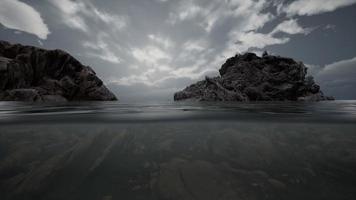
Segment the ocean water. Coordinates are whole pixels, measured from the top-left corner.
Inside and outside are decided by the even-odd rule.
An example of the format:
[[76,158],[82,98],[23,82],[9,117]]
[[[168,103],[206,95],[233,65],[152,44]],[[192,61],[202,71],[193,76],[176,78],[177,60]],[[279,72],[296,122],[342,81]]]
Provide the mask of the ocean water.
[[279,102],[243,103],[186,103],[138,104],[82,102],[69,104],[45,105],[5,102],[0,103],[0,199],[43,200],[59,199],[108,200],[114,199],[191,200],[257,200],[261,199],[284,200],[288,199],[295,200],[352,200],[356,199],[356,101],[335,101],[312,103]]

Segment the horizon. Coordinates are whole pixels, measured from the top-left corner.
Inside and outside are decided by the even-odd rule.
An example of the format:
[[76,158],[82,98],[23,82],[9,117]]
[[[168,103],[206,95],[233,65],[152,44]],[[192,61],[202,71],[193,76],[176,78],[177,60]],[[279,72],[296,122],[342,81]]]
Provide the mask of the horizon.
[[356,0],[328,1],[317,0],[311,1],[301,0],[289,1],[277,0],[271,1],[235,0],[220,2],[213,1],[191,0],[174,1],[170,0],[130,1],[93,1],[49,0],[42,2],[33,1],[3,0],[0,4],[0,39],[13,43],[18,43],[48,49],[61,49],[68,52],[83,64],[91,66],[108,87],[115,93],[122,102],[165,101],[174,99],[172,94],[207,76],[218,76],[218,70],[227,59],[238,53],[251,52],[261,55],[265,50],[274,55],[289,57],[302,62],[308,67],[309,75],[313,76],[325,94],[335,96],[337,100],[356,99],[356,93],[354,89],[356,85],[356,23],[351,19],[356,19]]

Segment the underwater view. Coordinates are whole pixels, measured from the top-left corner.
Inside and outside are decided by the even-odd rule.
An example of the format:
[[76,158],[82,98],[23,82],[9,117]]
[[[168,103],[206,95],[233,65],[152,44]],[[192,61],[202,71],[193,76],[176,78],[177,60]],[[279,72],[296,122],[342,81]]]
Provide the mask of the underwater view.
[[0,103],[0,190],[1,200],[34,199],[98,199],[102,200],[119,199],[158,199],[167,200],[190,199],[195,200],[226,199],[314,199],[356,199],[356,101],[331,101],[314,103],[292,102],[226,103],[203,103],[125,104],[116,102],[51,104],[40,105],[36,104],[7,102]]

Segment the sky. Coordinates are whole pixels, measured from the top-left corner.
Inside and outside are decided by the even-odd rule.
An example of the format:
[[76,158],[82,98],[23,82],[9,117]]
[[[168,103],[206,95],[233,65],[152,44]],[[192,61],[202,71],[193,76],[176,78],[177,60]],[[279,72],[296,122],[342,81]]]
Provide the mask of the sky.
[[85,65],[91,66],[111,90],[124,102],[159,101],[173,100],[173,93],[205,77],[218,75],[218,70],[228,57],[249,51],[258,54],[266,50],[271,54],[290,57],[302,62],[309,68],[308,73],[313,76],[326,95],[331,95],[339,99],[356,99],[356,0],[99,0],[0,0],[0,40],[36,46],[48,49],[64,49]]

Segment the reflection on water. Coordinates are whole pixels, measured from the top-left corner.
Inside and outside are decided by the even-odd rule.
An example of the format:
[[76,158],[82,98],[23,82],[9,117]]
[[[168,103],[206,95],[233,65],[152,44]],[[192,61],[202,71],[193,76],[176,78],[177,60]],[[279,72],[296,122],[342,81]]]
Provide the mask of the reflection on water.
[[5,103],[0,104],[0,199],[97,199],[101,200],[118,199],[190,199],[194,200],[225,199],[352,199],[356,199],[356,102],[334,102],[315,104],[275,103],[245,104],[160,104],[150,105],[100,104],[86,103],[67,105],[46,106]]

